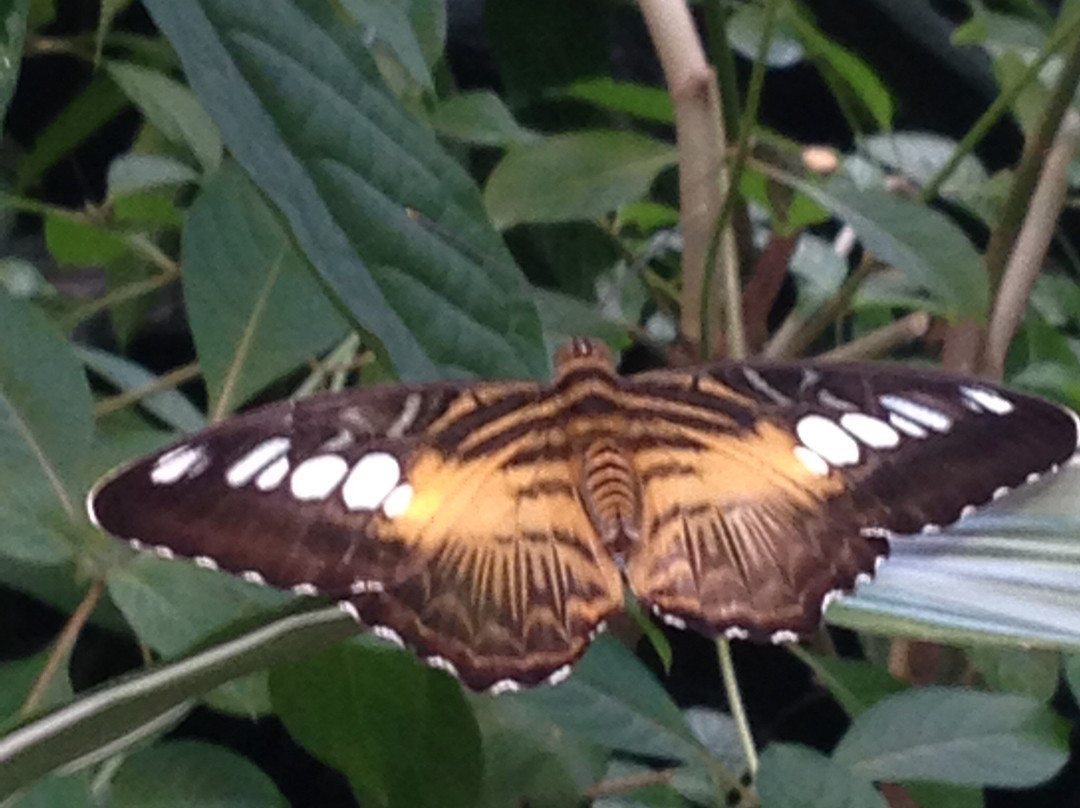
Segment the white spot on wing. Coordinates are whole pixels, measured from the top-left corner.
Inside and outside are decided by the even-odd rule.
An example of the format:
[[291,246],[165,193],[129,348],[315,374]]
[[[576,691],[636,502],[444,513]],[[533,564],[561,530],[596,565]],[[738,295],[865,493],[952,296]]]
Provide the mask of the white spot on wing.
[[303,501],[321,500],[326,498],[342,480],[348,471],[348,464],[341,456],[330,454],[316,456],[303,461],[293,472],[290,479],[291,494],[297,499]]
[[308,582],[302,582],[291,587],[292,592],[301,596],[310,596],[317,595],[319,591],[317,587],[313,584]]
[[900,431],[912,437],[919,438],[926,438],[929,434],[924,428],[902,416],[895,413],[890,413],[889,418],[889,422]]
[[564,665],[549,675],[546,681],[551,685],[556,685],[566,680],[571,675],[572,669],[570,665]]
[[877,418],[859,412],[849,412],[840,417],[841,426],[865,444],[875,449],[887,449],[894,448],[900,443],[900,435],[894,428],[887,423]]
[[860,451],[856,441],[835,423],[824,416],[813,414],[801,418],[796,425],[796,432],[801,442],[831,465],[841,466],[859,463]]
[[360,623],[361,619],[358,611],[354,604],[348,601],[340,601],[335,605],[344,613],[351,617],[356,622]]
[[820,476],[825,476],[829,474],[830,468],[827,462],[819,455],[815,452],[802,445],[796,445],[793,450],[796,457],[802,464],[809,471]]
[[981,387],[961,387],[960,391],[963,396],[985,409],[997,415],[1006,415],[1012,412],[1015,408],[1011,402],[995,390]]
[[780,630],[773,633],[770,637],[770,641],[774,644],[779,644],[793,642],[797,642],[799,638],[795,632],[788,630]]
[[347,508],[354,510],[364,509],[372,510],[378,507],[397,485],[400,479],[400,465],[394,456],[385,452],[372,452],[362,457],[353,467],[342,487],[341,495]]
[[281,456],[262,471],[255,480],[255,486],[261,491],[269,491],[278,487],[288,473],[290,468],[290,464],[287,457]]
[[241,573],[241,577],[247,582],[259,585],[265,585],[266,582],[263,576],[255,570],[246,570]]
[[953,419],[946,414],[921,403],[899,396],[891,394],[886,394],[879,397],[881,406],[903,417],[940,433],[948,432],[952,428]]
[[159,485],[166,485],[175,483],[182,479],[196,476],[204,470],[209,464],[209,457],[203,447],[186,445],[182,445],[168,452],[157,459],[151,471],[150,476],[152,483]]
[[519,683],[511,679],[503,679],[496,682],[488,688],[488,692],[492,695],[498,695],[509,692],[519,691],[522,687]]
[[456,666],[444,657],[435,655],[424,658],[423,661],[430,667],[444,671],[455,677],[459,676]]
[[286,437],[278,436],[263,441],[256,446],[228,468],[225,475],[226,484],[233,488],[238,488],[247,484],[263,469],[269,464],[285,454],[289,450],[290,440]]
[[212,570],[217,570],[219,567],[216,561],[208,556],[202,555],[193,557],[194,563],[199,567]]
[[382,505],[385,515],[390,518],[397,518],[406,512],[412,500],[413,494],[413,490],[412,486],[406,483],[397,487],[387,496]]
[[393,644],[403,648],[405,644],[401,636],[394,630],[386,626],[377,625],[372,627],[372,633],[376,636]]
[[664,623],[678,629],[686,629],[686,622],[682,618],[669,614],[662,614],[661,618]]
[[175,558],[175,553],[168,547],[161,545],[157,545],[152,548],[154,553],[160,558],[167,560],[171,560]]
[[749,637],[749,632],[744,628],[737,626],[733,626],[725,629],[723,636],[728,639],[737,639],[744,640]]
[[357,579],[351,584],[350,589],[351,593],[355,594],[376,593],[380,593],[384,591],[384,586],[382,582],[377,580],[373,580]]

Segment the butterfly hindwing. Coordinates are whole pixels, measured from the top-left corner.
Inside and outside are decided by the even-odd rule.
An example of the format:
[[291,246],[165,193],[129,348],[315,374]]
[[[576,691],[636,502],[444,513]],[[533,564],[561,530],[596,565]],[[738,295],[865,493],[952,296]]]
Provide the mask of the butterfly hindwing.
[[621,605],[622,589],[616,568],[599,546],[586,515],[568,489],[565,462],[503,469],[503,459],[520,449],[518,436],[497,445],[519,412],[537,400],[538,387],[527,384],[444,385],[376,388],[272,405],[232,419],[110,476],[91,496],[90,513],[103,528],[134,543],[300,592],[331,596],[384,636],[410,645],[433,664],[452,671],[475,688],[534,684],[560,671],[583,652],[598,624]]
[[785,640],[817,626],[827,593],[850,590],[861,573],[872,574],[877,557],[887,552],[886,537],[950,524],[971,508],[1066,461],[1077,448],[1076,422],[1071,414],[1048,402],[940,373],[885,366],[722,363],[698,370],[649,373],[628,380],[626,385],[660,400],[681,400],[728,417],[733,426],[721,432],[684,427],[681,442],[705,444],[705,450],[683,450],[670,440],[659,449],[672,473],[643,481],[646,512],[650,519],[648,540],[635,547],[627,566],[634,593],[674,624],[688,623],[709,632]]

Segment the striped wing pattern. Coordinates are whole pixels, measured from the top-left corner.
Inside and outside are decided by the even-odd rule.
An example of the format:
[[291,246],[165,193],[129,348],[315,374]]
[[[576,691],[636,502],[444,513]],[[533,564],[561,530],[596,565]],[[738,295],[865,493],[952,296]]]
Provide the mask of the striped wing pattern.
[[1076,449],[1077,429],[1073,414],[1041,400],[937,373],[876,366],[722,363],[697,369],[618,377],[605,350],[588,341],[574,341],[557,358],[557,377],[550,386],[511,382],[376,387],[271,405],[234,418],[106,477],[89,496],[90,517],[107,531],[166,557],[179,556],[304,594],[324,594],[382,636],[409,646],[430,664],[456,674],[470,687],[497,692],[563,678],[608,616],[622,609],[624,584],[668,623],[708,633],[775,641],[793,639],[815,628],[830,594],[851,589],[887,553],[889,537],[951,523],[973,507],[1066,461]]

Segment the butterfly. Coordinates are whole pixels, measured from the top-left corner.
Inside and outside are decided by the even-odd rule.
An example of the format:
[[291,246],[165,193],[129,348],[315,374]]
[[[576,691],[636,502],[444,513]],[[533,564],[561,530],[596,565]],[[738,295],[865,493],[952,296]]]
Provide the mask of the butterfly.
[[1040,399],[951,375],[901,366],[733,362],[619,377],[605,345],[576,338],[557,352],[555,379],[548,385],[522,381],[458,382],[374,387],[273,404],[241,414],[109,475],[91,491],[87,506],[92,522],[134,546],[305,594],[327,596],[379,635],[411,648],[430,665],[447,670],[474,689],[500,692],[561,679],[624,601],[624,586],[664,622],[710,635],[778,642],[795,640],[818,627],[828,600],[872,575],[892,536],[925,532],[953,522],[1004,492],[1056,469],[1077,452],[1078,420],[1072,412]]

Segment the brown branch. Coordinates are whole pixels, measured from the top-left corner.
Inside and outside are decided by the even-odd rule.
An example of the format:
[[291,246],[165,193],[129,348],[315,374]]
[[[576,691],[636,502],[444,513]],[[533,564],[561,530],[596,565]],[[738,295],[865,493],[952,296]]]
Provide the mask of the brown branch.
[[678,769],[672,768],[671,769],[653,770],[639,772],[608,780],[597,782],[587,790],[586,797],[591,800],[605,797],[622,795],[643,788],[670,783]]
[[96,403],[94,411],[95,417],[99,418],[136,403],[147,397],[166,390],[171,390],[192,379],[198,377],[201,371],[197,362],[193,362],[177,368],[164,374],[141,386],[127,390],[113,396],[102,399]]
[[54,643],[45,665],[35,681],[20,710],[20,717],[26,717],[33,713],[40,703],[64,661],[68,656],[85,624],[98,604],[104,592],[105,584],[104,579],[94,579],[82,601],[71,616]]
[[983,374],[1001,380],[1009,346],[1026,313],[1031,289],[1041,270],[1065,200],[1069,181],[1068,168],[1080,144],[1080,115],[1073,110],[1068,110],[1061,122],[1061,126],[1045,160],[1022,227],[1017,237],[1003,276],[991,315],[982,367]]
[[[720,211],[722,198],[727,189],[727,178],[723,155],[726,139],[722,121],[720,95],[715,73],[708,62],[686,0],[638,0],[645,22],[656,51],[673,101],[679,170],[680,224],[683,242],[682,267],[681,331],[695,346],[703,341],[700,319],[706,260],[711,236]],[[734,245],[728,231],[723,235],[718,257],[721,262],[734,260]]]
[[872,331],[853,341],[822,354],[817,358],[832,361],[862,361],[879,357],[887,353],[894,348],[925,336],[929,330],[931,319],[926,312],[914,312],[892,323]]

